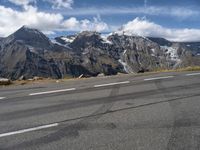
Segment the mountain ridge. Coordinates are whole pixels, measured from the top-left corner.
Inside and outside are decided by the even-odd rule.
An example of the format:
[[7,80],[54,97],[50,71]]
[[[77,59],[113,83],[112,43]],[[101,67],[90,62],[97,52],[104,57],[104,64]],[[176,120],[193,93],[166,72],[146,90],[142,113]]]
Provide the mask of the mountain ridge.
[[48,37],[38,30],[24,26],[6,38],[0,38],[0,76],[16,80],[23,76],[25,78],[31,78],[35,76],[58,78],[63,78],[67,76],[77,77],[83,74],[85,77],[96,76],[102,73],[106,75],[113,75],[119,73],[136,73],[148,71],[152,71],[158,68],[173,68],[199,64],[198,53],[200,53],[198,48],[200,43],[175,43],[162,38],[157,38],[114,34],[110,34],[107,36],[102,36],[99,32],[84,31],[75,35],[57,37],[52,41]]

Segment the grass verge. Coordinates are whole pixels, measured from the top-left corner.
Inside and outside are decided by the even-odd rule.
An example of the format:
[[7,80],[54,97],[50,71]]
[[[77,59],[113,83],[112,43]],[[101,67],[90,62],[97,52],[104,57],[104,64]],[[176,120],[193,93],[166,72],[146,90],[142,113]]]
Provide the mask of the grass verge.
[[188,66],[190,67],[186,67],[175,69],[157,69],[152,72],[176,72],[189,71],[200,71],[200,66]]

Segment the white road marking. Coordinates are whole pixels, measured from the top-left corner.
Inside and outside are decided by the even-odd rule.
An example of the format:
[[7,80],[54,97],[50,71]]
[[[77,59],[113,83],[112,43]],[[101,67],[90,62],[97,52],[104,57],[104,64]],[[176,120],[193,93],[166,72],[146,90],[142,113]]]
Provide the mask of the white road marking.
[[164,77],[149,78],[143,80],[145,81],[149,81],[154,80],[164,79],[173,78],[175,76],[166,76]]
[[11,132],[5,133],[0,134],[0,138],[9,136],[19,134],[25,133],[38,130],[49,128],[54,127],[60,125],[57,123],[53,123],[55,124],[52,124],[41,126],[36,127],[27,129],[20,130]]
[[200,73],[193,73],[189,74],[186,74],[186,76],[193,76],[200,75]]
[[5,99],[5,97],[0,97],[0,100]]
[[125,82],[120,82],[110,83],[106,84],[94,85],[94,87],[100,87],[109,86],[123,84],[127,84],[131,82],[129,81],[123,81]]
[[28,94],[31,96],[38,95],[49,94],[63,92],[76,90],[76,88],[71,88],[69,89],[64,89],[51,91],[41,92]]

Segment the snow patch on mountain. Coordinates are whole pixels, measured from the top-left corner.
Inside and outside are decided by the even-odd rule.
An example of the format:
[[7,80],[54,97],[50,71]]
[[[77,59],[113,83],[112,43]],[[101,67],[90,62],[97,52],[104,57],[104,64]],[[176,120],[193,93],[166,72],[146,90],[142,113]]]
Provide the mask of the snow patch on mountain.
[[123,55],[125,55],[127,51],[128,50],[124,50]]
[[54,39],[51,39],[51,41],[53,44],[57,44],[57,45],[65,47],[69,49],[70,49],[72,48],[67,45],[69,44],[62,44],[58,42]]
[[152,49],[151,48],[152,54],[150,55],[155,57],[155,49],[153,48]]
[[101,35],[101,37],[103,41],[103,43],[110,44],[110,45],[113,44],[112,42],[108,40],[108,35]]
[[67,43],[72,43],[75,39],[77,37],[61,37],[61,39],[65,41]]
[[33,47],[29,45],[27,45],[27,46],[30,51],[30,52],[34,53],[38,53],[37,52],[34,47]]
[[51,39],[51,41],[54,45],[55,44],[62,46],[65,46],[67,44],[62,44],[58,42],[54,39]]
[[154,53],[155,53],[155,49],[153,48],[150,50]]
[[124,58],[125,58],[127,51],[128,50],[124,50],[121,56],[121,57],[122,58],[117,61],[122,65],[125,72],[128,73],[134,73],[130,70],[132,70],[128,64],[126,62]]
[[86,49],[83,53],[82,51],[82,55],[87,55],[89,52],[88,48],[87,51]]
[[121,59],[118,60],[120,64],[122,64],[123,67],[125,72],[128,73],[129,73],[128,66],[128,64]]
[[180,59],[177,53],[177,48],[170,47],[166,46],[160,46],[162,50],[163,49],[164,50],[166,54],[168,54],[171,60],[178,62],[180,61]]

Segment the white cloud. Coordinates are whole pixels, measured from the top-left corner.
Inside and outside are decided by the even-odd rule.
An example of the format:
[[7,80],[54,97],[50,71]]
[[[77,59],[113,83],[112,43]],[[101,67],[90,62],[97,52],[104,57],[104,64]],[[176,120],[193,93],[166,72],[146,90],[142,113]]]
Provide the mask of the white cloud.
[[[70,9],[72,8],[72,4],[75,2],[72,0],[42,0],[51,4],[52,4],[52,8],[55,9],[66,8]],[[32,4],[30,3],[35,3],[38,1],[36,0],[7,0],[10,2],[16,5],[22,6],[26,9],[28,9],[26,8]]]
[[10,2],[16,5],[28,5],[29,4],[29,0],[7,0]]
[[96,31],[100,32],[103,31],[108,30],[109,27],[108,26],[106,23],[102,22],[100,18],[98,18],[94,17],[93,21],[87,20],[89,19],[80,20],[80,21],[73,17],[72,17],[68,19],[63,22],[62,27],[72,31],[83,31],[87,30],[92,31]]
[[79,26],[79,22],[80,23],[76,18],[72,17],[70,18],[69,19],[64,21],[63,24],[63,26],[69,29],[73,30],[75,26],[76,27]]
[[87,19],[81,20],[77,20],[76,18],[72,17],[66,20],[62,23],[62,27],[61,30],[66,29],[68,29],[68,31],[84,31],[86,30],[91,31],[95,31],[99,32],[108,30],[109,27],[108,26],[105,22],[102,22],[100,18],[93,17],[95,18],[92,21]]
[[171,7],[153,6],[146,6],[146,8],[144,7],[109,7],[99,8],[93,7],[87,8],[80,8],[71,10],[67,10],[61,13],[65,15],[94,15],[98,14],[103,15],[124,14],[129,14],[138,15],[138,14],[142,15],[163,16],[168,16],[181,18],[181,19],[193,17],[199,17],[200,13],[199,8],[195,8],[179,7]]
[[122,26],[122,28],[118,31],[115,33],[121,34],[134,35],[147,36],[158,37],[162,37],[167,39],[171,41],[181,41],[179,42],[188,41],[200,41],[200,29],[189,29],[187,28],[183,29],[167,28],[150,21],[147,20],[143,18],[144,19],[139,18],[135,18],[135,19]]
[[36,3],[36,0],[7,0],[10,2],[16,5],[23,6],[27,6],[31,3]]
[[106,30],[108,29],[108,25],[102,21],[101,20],[100,18],[95,18],[92,20],[82,19],[84,20],[79,20],[73,17],[66,19],[60,14],[58,13],[47,13],[38,11],[38,9],[34,7],[29,5],[27,8],[22,11],[12,10],[14,9],[4,7],[0,5],[0,32],[0,36],[7,36],[12,33],[16,31],[19,28],[24,25],[26,25],[30,27],[36,28],[42,31],[47,34],[51,34],[56,31],[77,31],[90,30],[101,31]]
[[46,1],[52,4],[52,8],[56,9],[65,8],[70,8],[71,10],[72,6],[72,5],[74,1],[72,0],[44,0],[42,1]]
[[[116,29],[116,26],[112,27],[113,26],[109,26],[104,22],[103,22],[99,16],[94,18],[91,20],[85,19],[79,20],[75,17],[71,17],[66,19],[59,13],[49,13],[40,11],[35,7],[32,6],[25,2],[23,4],[22,1],[19,5],[26,6],[24,10],[20,11],[0,5],[0,36],[4,37],[14,32],[19,28],[24,25],[31,27],[36,28],[42,31],[47,34],[52,34],[57,31],[79,31],[90,30],[99,32],[112,30]],[[181,29],[175,29],[167,28],[153,22],[143,19],[137,18],[133,20],[122,26],[122,30],[116,31],[119,33],[123,33],[124,30],[128,34],[135,34],[145,36],[162,37],[172,41],[200,41],[200,29],[187,29],[189,28]],[[181,13],[178,9],[177,12]]]

